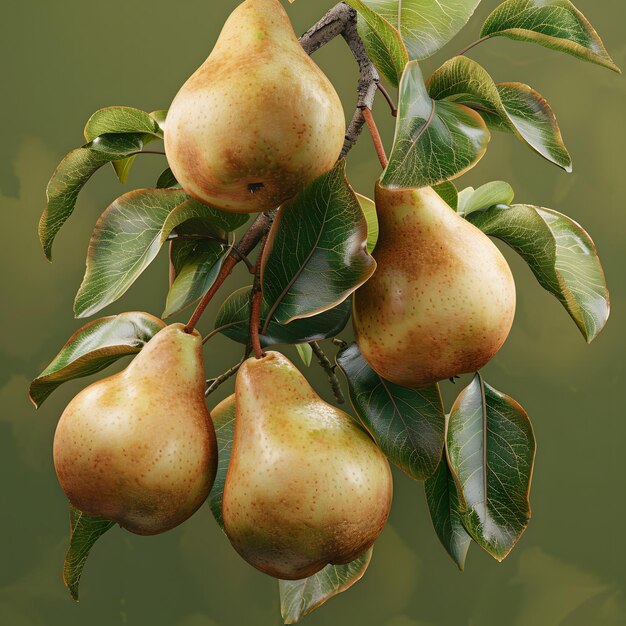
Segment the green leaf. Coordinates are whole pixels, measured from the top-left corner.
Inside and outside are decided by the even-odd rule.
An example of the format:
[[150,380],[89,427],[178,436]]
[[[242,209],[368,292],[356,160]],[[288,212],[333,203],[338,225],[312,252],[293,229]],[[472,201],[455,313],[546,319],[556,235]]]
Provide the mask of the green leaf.
[[65,557],[63,572],[64,582],[74,600],[79,601],[79,585],[83,570],[92,547],[100,537],[116,524],[112,521],[97,517],[91,517],[83,513],[70,504],[70,545]]
[[152,116],[145,112],[135,108],[122,106],[114,106],[99,110],[93,114],[86,124],[84,131],[84,135],[87,143],[102,135],[110,133],[142,133],[151,134],[161,139],[163,135],[158,123]]
[[458,397],[450,413],[446,445],[450,466],[457,488],[464,526],[474,540],[497,560],[502,561],[515,545],[528,525],[531,514],[529,496],[535,453],[535,440],[530,420],[521,406],[511,398],[492,388],[477,374],[472,382]]
[[464,568],[467,555],[472,539],[463,526],[459,505],[457,490],[445,453],[435,473],[425,481],[425,490],[429,509],[434,528],[443,546],[462,572]]
[[397,87],[405,67],[409,60],[408,53],[401,36],[397,29],[379,14],[370,8],[367,3],[361,0],[347,0],[347,4],[349,4],[359,12],[358,25],[358,31],[364,43],[369,56],[378,70],[393,86]]
[[[280,344],[289,345],[296,345],[335,337],[344,329],[351,315],[351,297],[337,306],[312,317],[295,320],[287,325],[281,325],[274,321],[270,322],[265,332],[259,336],[263,347]],[[215,323],[215,328],[231,339],[245,345],[249,342],[250,296],[250,287],[245,287],[236,291],[225,300],[218,313]],[[270,306],[265,299],[262,304],[262,310],[260,328],[265,325]]]
[[475,111],[464,105],[453,102],[432,100],[427,91],[419,65],[414,61],[407,66],[400,85],[399,109],[393,148],[389,159],[389,163],[381,178],[381,185],[385,187],[416,187],[432,186],[457,177],[473,167],[484,155],[490,138],[490,134],[481,116]]
[[516,40],[534,42],[549,48],[570,54],[580,59],[606,67],[616,72],[620,72],[606,50],[598,34],[582,13],[568,0],[506,0],[488,17],[481,31],[481,37],[503,36]]
[[606,324],[610,311],[610,299],[602,266],[592,239],[579,224],[564,215],[552,210],[529,205],[515,205],[509,208],[498,206],[483,212],[474,212],[467,218],[485,233],[500,239],[517,251],[529,265],[542,287],[559,299],[589,343],[596,337]]
[[438,385],[415,389],[399,386],[385,380],[370,368],[360,353],[357,344],[353,343],[338,354],[336,359],[348,382],[351,402],[361,422],[388,458],[408,475],[417,480],[423,480],[434,473],[440,461],[444,444],[445,415]]
[[153,118],[158,125],[162,135],[164,133],[167,114],[169,112],[166,110],[157,110],[150,113],[150,117]]
[[538,93],[526,85],[519,83],[504,83],[496,85],[491,77],[478,63],[464,56],[457,56],[443,64],[430,78],[427,85],[429,94],[433,99],[461,103],[479,112],[492,129],[513,133],[544,158],[570,173],[572,169],[571,158],[565,146],[555,115],[546,100]]
[[356,195],[366,220],[368,237],[367,238],[367,251],[371,254],[375,248],[379,237],[379,226],[375,203],[374,201],[358,193]]
[[473,212],[487,209],[498,204],[509,205],[513,202],[514,196],[514,191],[510,185],[503,181],[495,181],[487,183],[476,189],[469,187],[463,190],[459,193],[458,200],[457,212],[462,215],[467,216]]
[[312,347],[308,342],[303,344],[298,344],[295,346],[300,357],[302,361],[306,366],[306,367],[310,367],[312,361],[313,353]]
[[51,260],[51,249],[56,235],[74,210],[79,192],[95,172],[105,164],[139,152],[143,147],[143,136],[138,134],[127,134],[125,135],[106,135],[99,137],[90,143],[69,153],[58,166],[47,186],[47,205],[43,212],[39,224],[39,237],[46,257]]
[[272,303],[266,322],[273,319],[282,325],[321,313],[340,304],[373,274],[376,264],[366,248],[367,224],[359,203],[345,176],[345,161],[341,160],[334,168],[311,183],[292,201],[282,206],[271,228],[263,256],[261,276],[265,301]]
[[135,354],[160,330],[165,326],[164,322],[147,313],[133,312],[103,318],[92,321],[75,332],[48,366],[30,385],[29,394],[34,405],[39,408],[43,402],[58,386],[67,381],[88,376],[103,370],[123,356]]
[[432,55],[440,49],[448,42],[464,27],[481,0],[362,0],[366,5],[385,19],[400,31],[411,59],[424,59]]
[[172,171],[169,167],[164,170],[157,180],[156,187],[159,188],[172,188],[176,187],[180,188],[180,185],[174,176]]
[[445,181],[437,185],[433,186],[433,188],[444,201],[452,208],[456,210],[458,205],[459,195],[458,191],[455,185],[450,181]]
[[293,624],[312,612],[333,597],[347,590],[362,578],[372,558],[373,548],[370,548],[366,553],[347,565],[329,565],[315,575],[305,579],[293,581],[280,580],[279,585],[281,605],[281,614],[285,624]]

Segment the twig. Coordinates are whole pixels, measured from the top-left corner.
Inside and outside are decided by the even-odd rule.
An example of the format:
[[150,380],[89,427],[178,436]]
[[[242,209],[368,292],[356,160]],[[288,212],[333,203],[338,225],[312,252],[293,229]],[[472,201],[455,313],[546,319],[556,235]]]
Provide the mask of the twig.
[[377,84],[377,88],[384,97],[388,104],[391,110],[391,113],[394,118],[397,117],[398,113],[397,106],[384,86],[380,82]]
[[388,162],[383,143],[379,132],[371,111],[370,109],[364,109],[363,114],[370,131],[379,160],[384,170],[387,166]]
[[455,56],[462,56],[464,55],[470,50],[481,43],[491,38],[493,36],[491,35],[487,35],[483,37],[482,37],[475,41],[470,44],[457,53]]
[[250,307],[249,330],[250,345],[257,359],[261,359],[264,355],[260,341],[259,328],[261,320],[262,298],[262,292],[260,276],[263,252],[266,241],[266,237],[264,237],[260,246],[260,250],[255,268],[254,276],[254,280],[250,296]]
[[241,360],[235,365],[219,376],[213,379],[207,381],[208,386],[205,392],[205,397],[207,397],[221,386],[225,382],[230,378],[237,373],[240,368],[247,359],[248,355],[247,349]]
[[318,360],[321,367],[323,368],[327,375],[336,399],[339,404],[344,404],[345,400],[338,377],[336,375],[335,368],[322,350],[318,342],[314,341],[309,344]]
[[348,345],[349,344],[340,338],[336,337],[332,339],[332,343],[340,348],[340,350],[341,350],[345,349]]

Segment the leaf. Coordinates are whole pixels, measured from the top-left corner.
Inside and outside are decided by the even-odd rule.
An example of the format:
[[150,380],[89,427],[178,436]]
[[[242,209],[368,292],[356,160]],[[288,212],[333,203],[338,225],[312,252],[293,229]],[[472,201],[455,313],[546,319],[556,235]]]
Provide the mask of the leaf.
[[459,192],[457,212],[462,215],[467,216],[473,212],[487,209],[496,205],[509,205],[513,202],[514,196],[514,191],[510,185],[503,181],[495,181],[487,183],[476,189],[469,187]]
[[407,66],[400,85],[399,109],[394,142],[388,165],[381,178],[381,185],[385,187],[417,187],[432,186],[457,177],[473,167],[484,155],[490,138],[490,134],[481,116],[475,111],[462,104],[453,102],[432,100],[428,94],[419,65],[412,61]]
[[79,192],[95,172],[105,164],[139,152],[143,147],[142,135],[136,134],[105,135],[82,147],[72,151],[66,156],[57,168],[48,184],[46,192],[47,202],[39,223],[39,238],[46,256],[50,261],[52,245],[58,232],[74,210]]
[[305,579],[293,581],[280,580],[279,585],[281,604],[281,614],[285,624],[293,624],[312,612],[333,597],[347,590],[362,578],[372,558],[373,548],[370,548],[366,553],[347,565],[329,565],[315,575]]
[[261,276],[264,297],[271,305],[267,320],[275,319],[279,324],[288,324],[294,320],[313,316],[332,308],[341,303],[373,274],[377,263],[366,250],[367,224],[358,201],[345,176],[345,161],[341,160],[332,170],[313,181],[292,201],[282,206],[272,226],[263,255]]
[[147,313],[133,312],[94,320],[81,328],[73,334],[50,364],[30,385],[29,394],[34,405],[39,408],[43,402],[58,386],[67,381],[88,376],[104,369],[121,357],[139,352],[146,343],[166,325],[161,320]]
[[87,142],[93,141],[95,138],[108,133],[142,133],[151,134],[161,139],[163,135],[158,123],[152,116],[145,112],[135,108],[122,106],[113,106],[96,111],[88,121],[84,130],[84,135]]
[[[362,577],[371,559],[372,549],[349,564],[338,566],[329,565],[312,577],[297,581],[279,581],[282,615],[286,623],[294,623],[317,608],[332,597],[348,589]],[[217,522],[223,530],[222,504],[224,486],[233,443],[236,411],[235,395],[231,394],[210,412],[215,427],[218,451],[218,464],[216,476],[209,498],[209,506]]]
[[112,521],[97,517],[91,517],[83,513],[70,504],[70,545],[65,557],[63,572],[64,583],[76,602],[79,598],[79,585],[83,570],[92,547],[100,537],[116,524]]
[[366,220],[368,237],[367,238],[367,251],[371,254],[375,248],[378,240],[379,232],[379,226],[375,203],[374,201],[358,193],[356,195]]
[[[337,306],[312,317],[295,320],[287,325],[281,325],[274,321],[270,322],[265,332],[259,336],[263,347],[280,344],[295,345],[317,341],[337,336],[345,327],[351,315],[351,297]],[[236,291],[225,300],[218,313],[215,323],[215,328],[231,339],[246,345],[249,339],[250,301],[250,287],[245,287]],[[265,324],[270,307],[265,299],[262,304],[261,329]]]
[[562,214],[552,210],[529,205],[514,205],[509,208],[498,206],[483,212],[474,212],[467,219],[487,234],[500,239],[517,251],[529,265],[542,287],[559,299],[589,343],[596,337],[606,324],[610,311],[610,299],[603,270],[593,241],[579,224]]
[[167,188],[180,187],[180,185],[174,176],[172,171],[169,167],[164,170],[157,180],[156,187],[159,188]]
[[438,385],[414,389],[399,386],[385,380],[370,368],[360,353],[357,344],[353,343],[338,354],[336,359],[348,382],[351,402],[361,422],[388,458],[408,475],[417,480],[423,480],[434,473],[440,461],[444,444],[445,415]]
[[444,181],[444,182],[434,186],[433,188],[442,199],[452,208],[456,210],[458,205],[458,201],[459,195],[458,191],[455,185],[450,181]]
[[582,13],[568,0],[506,0],[487,18],[481,32],[481,37],[503,36],[516,40],[534,42],[552,49],[570,54],[580,59],[606,67],[616,72],[620,72],[606,50],[598,34]]
[[535,453],[535,440],[530,420],[521,406],[511,398],[492,388],[477,374],[468,387],[459,395],[450,413],[446,444],[450,466],[457,488],[464,526],[474,540],[497,560],[502,561],[518,541],[528,524],[531,515],[529,496]]
[[464,569],[467,555],[472,539],[465,529],[462,522],[462,516],[459,510],[459,504],[456,485],[449,468],[445,453],[435,473],[425,481],[425,490],[429,509],[434,528],[443,546],[462,572]]
[[378,13],[371,9],[366,2],[359,0],[347,0],[347,3],[359,11],[358,26],[358,32],[365,45],[368,55],[378,70],[393,86],[397,87],[405,67],[409,60],[408,53],[398,30]]
[[572,169],[571,158],[565,146],[555,115],[546,100],[538,93],[526,85],[519,83],[504,83],[496,85],[491,77],[478,63],[464,56],[457,56],[443,64],[430,78],[427,85],[429,94],[433,99],[461,103],[479,112],[492,129],[513,133],[544,158],[570,173]]
[[298,344],[295,346],[298,353],[302,361],[306,366],[306,367],[310,367],[312,361],[313,353],[312,347],[308,342],[303,344]]
[[466,24],[481,0],[363,0],[365,4],[388,21],[399,30],[405,43],[411,59],[424,59],[432,55],[440,49],[456,35]]

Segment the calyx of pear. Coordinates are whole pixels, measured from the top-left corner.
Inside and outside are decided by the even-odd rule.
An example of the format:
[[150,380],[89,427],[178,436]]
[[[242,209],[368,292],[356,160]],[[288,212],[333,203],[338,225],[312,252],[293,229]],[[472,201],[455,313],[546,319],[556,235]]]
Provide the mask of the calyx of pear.
[[124,371],[90,385],[79,393],[66,408],[57,426],[54,441],[54,463],[60,484],[74,506],[89,515],[107,518],[140,535],[152,535],[171,529],[189,518],[204,502],[214,481],[217,459],[215,431],[204,398],[205,380],[201,338],[197,331],[187,334],[182,324],[174,324],[158,332]]
[[233,447],[226,477],[223,499],[223,518],[225,530],[233,546],[246,561],[261,571],[280,579],[293,580],[311,576],[329,564],[347,564],[370,548],[380,533],[388,517],[392,496],[392,481],[389,465],[385,457],[368,435],[349,415],[322,400],[290,361],[280,353],[270,351],[260,359],[251,358],[243,364],[236,379],[236,415]]
[[508,336],[514,318],[516,301],[515,285],[509,266],[500,251],[486,235],[451,209],[433,189],[389,189],[376,184],[376,205],[380,229],[379,239],[373,255],[377,262],[377,270],[371,279],[355,293],[353,323],[359,349],[372,368],[382,377],[394,383],[410,387],[425,386],[454,376],[479,370],[496,354]]
[[228,211],[249,213],[273,209],[300,191],[306,184],[331,169],[340,155],[345,136],[345,118],[341,102],[332,84],[301,47],[286,13],[278,0],[247,0],[236,8],[227,21],[210,56],[180,89],[168,112],[164,137],[167,158],[174,175],[186,192],[203,202]]

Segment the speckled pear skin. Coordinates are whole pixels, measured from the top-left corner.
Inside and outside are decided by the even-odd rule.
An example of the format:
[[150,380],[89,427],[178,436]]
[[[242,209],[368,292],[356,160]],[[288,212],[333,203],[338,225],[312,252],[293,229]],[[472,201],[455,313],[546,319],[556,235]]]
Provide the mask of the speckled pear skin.
[[387,189],[377,185],[376,204],[380,226],[380,236],[373,255],[377,262],[377,270],[371,279],[355,293],[353,323],[359,349],[372,368],[382,377],[394,383],[410,387],[425,386],[453,376],[478,371],[496,354],[508,336],[514,319],[516,300],[515,284],[508,264],[498,249],[487,236],[452,210],[432,188],[414,189]]
[[329,564],[346,564],[370,548],[386,523],[392,499],[392,480],[389,465],[383,453],[349,415],[323,401],[289,360],[280,353],[268,352],[261,360],[251,358],[244,363],[238,374],[236,384],[236,415],[234,441],[224,489],[223,514],[225,530],[233,546],[246,561],[258,569],[279,579],[294,580],[311,576]]
[[180,323],[165,328],[153,337],[125,370],[91,385],[79,393],[66,408],[56,430],[54,442],[54,464],[60,484],[73,505],[89,515],[105,517],[140,535],[152,535],[171,529],[189,518],[205,501],[215,478],[217,455],[215,432],[204,398],[205,380],[202,351],[202,339],[197,331],[187,335]]
[[229,17],[210,56],[182,87],[168,111],[164,140],[168,162],[176,178],[187,192],[201,201],[228,211],[249,213],[273,209],[294,195],[309,182],[331,169],[339,158],[345,138],[345,117],[341,102],[332,84],[300,46],[286,12],[278,0],[245,0]]

